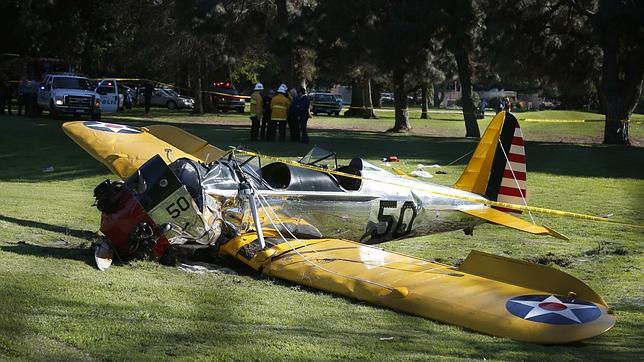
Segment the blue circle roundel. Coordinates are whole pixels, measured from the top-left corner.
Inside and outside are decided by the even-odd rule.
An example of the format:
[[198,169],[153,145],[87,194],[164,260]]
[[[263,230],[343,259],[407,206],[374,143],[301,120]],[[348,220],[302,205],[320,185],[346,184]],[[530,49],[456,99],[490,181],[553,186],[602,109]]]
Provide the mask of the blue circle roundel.
[[593,303],[577,299],[573,299],[561,296],[549,295],[525,295],[509,299],[506,303],[506,309],[512,314],[523,319],[536,322],[559,325],[587,323],[597,319],[601,316],[601,310]]

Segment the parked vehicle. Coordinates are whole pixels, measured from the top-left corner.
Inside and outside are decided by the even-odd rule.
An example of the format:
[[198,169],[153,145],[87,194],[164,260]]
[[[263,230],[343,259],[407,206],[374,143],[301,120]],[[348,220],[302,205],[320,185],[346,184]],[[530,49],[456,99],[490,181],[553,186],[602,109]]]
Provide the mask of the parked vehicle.
[[[155,88],[152,94],[151,101],[151,106],[156,106],[165,107],[171,110],[176,109],[193,109],[195,103],[194,98],[180,95],[179,93],[172,89],[168,88]],[[143,105],[144,101],[143,88],[139,88],[137,99],[139,105]]]
[[245,105],[245,99],[240,94],[238,90],[234,88],[231,82],[214,82],[211,91],[214,93],[209,93],[212,103],[217,111],[226,112],[230,110],[236,111],[243,114]]
[[61,114],[86,115],[97,121],[101,118],[101,98],[94,90],[92,83],[85,77],[72,74],[47,74],[38,90],[37,101],[38,107],[43,110],[48,110],[51,117],[56,118]]
[[385,105],[389,105],[394,104],[394,98],[392,93],[381,93],[380,100],[381,104]]
[[335,114],[338,117],[342,109],[342,100],[337,98],[334,94],[328,93],[314,92],[316,93],[310,93],[309,96],[311,107],[311,111],[315,116],[319,113],[326,113],[329,115]]
[[343,95],[337,94],[333,94],[339,104],[342,106],[344,105],[344,100],[342,96]]

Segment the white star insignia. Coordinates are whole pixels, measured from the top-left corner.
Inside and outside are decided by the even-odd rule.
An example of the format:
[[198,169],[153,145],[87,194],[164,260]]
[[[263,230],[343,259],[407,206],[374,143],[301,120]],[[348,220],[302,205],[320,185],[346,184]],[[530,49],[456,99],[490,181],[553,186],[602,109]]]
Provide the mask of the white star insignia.
[[86,126],[93,129],[97,129],[106,128],[115,133],[120,133],[122,130],[127,131],[133,132],[137,132],[137,130],[133,128],[126,126],[117,124],[101,122],[102,121],[95,121],[95,123],[89,124]]
[[532,307],[534,308],[522,318],[529,319],[542,315],[551,313],[560,315],[577,323],[582,323],[572,311],[578,309],[582,309],[597,308],[593,305],[569,303],[565,303],[552,294],[551,296],[541,301],[529,301],[513,300],[512,302]]

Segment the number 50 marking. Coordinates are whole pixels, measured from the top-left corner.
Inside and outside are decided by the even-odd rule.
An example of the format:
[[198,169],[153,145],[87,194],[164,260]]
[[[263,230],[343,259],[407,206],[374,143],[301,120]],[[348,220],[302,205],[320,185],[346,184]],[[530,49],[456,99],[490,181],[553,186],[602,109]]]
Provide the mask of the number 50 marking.
[[[386,228],[383,233],[378,233],[376,229],[372,233],[372,238],[383,238],[391,232],[392,238],[398,238],[408,234],[412,229],[414,221],[417,215],[417,211],[413,201],[405,201],[401,207],[399,216],[398,216],[396,225],[394,227],[394,217],[391,215],[384,215],[384,209],[396,209],[398,203],[395,201],[380,200],[379,210],[377,218],[379,222],[385,222]],[[408,224],[404,223],[404,218],[407,210],[411,210],[412,214]]]
[[190,202],[184,197],[182,196],[177,199],[177,200],[166,207],[165,209],[169,214],[172,218],[176,218],[180,216],[181,212],[184,211],[188,210],[190,206]]

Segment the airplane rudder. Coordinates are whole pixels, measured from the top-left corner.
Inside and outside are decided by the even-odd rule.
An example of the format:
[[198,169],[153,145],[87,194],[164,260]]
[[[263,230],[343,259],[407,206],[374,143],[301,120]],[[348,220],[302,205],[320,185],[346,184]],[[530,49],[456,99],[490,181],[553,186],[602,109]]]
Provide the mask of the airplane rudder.
[[455,188],[462,190],[484,195],[486,191],[492,168],[501,131],[505,122],[506,112],[502,111],[493,118],[483,134],[468,164],[458,180],[454,185]]
[[[499,137],[499,141],[491,171],[485,196],[491,200],[507,203],[523,205],[527,204],[527,177],[526,158],[523,134],[517,119],[513,114],[507,112],[505,121]],[[516,213],[522,213],[519,211],[496,207],[502,211]]]

